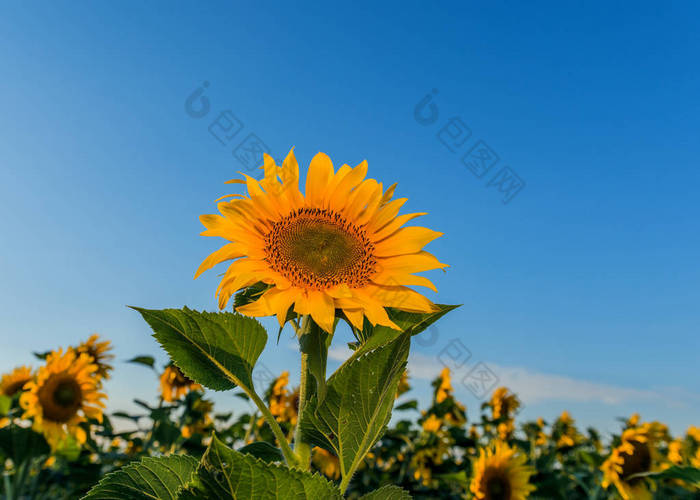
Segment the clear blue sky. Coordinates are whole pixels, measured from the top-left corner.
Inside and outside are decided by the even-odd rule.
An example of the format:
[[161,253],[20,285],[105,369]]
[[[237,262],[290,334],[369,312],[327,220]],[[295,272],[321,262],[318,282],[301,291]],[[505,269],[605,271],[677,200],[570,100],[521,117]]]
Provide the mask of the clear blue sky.
[[[32,361],[30,352],[73,343],[97,330],[116,344],[117,370],[108,390],[117,407],[132,395],[151,398],[157,384],[144,369],[121,363],[137,353],[162,356],[145,323],[126,306],[215,308],[216,273],[192,281],[194,269],[220,242],[199,236],[198,214],[212,212],[214,199],[230,190],[222,183],[243,168],[231,152],[249,132],[258,135],[279,158],[293,145],[302,166],[319,150],[328,153],[337,165],[368,160],[371,176],[387,184],[399,181],[398,194],[409,198],[406,210],[429,212],[422,223],[446,234],[428,248],[452,268],[432,275],[440,290],[436,300],[465,305],[440,323],[437,343],[416,349],[415,372],[440,370],[435,356],[455,337],[505,380],[530,386],[525,416],[551,416],[567,407],[581,422],[616,428],[614,418],[638,409],[644,418],[665,420],[677,431],[700,420],[700,379],[698,375],[700,300],[698,173],[700,114],[700,8],[693,2],[614,4],[424,3],[307,5],[236,3],[124,3],[42,2],[5,4],[0,21],[0,192],[1,206],[0,367]],[[476,178],[460,159],[479,139],[485,141],[501,159],[482,179]],[[507,165],[527,184],[507,205],[488,179]],[[244,127],[225,147],[207,129],[219,112],[230,109]],[[272,341],[262,359],[267,367],[297,371],[298,357],[284,337],[277,348]],[[185,113],[185,99],[205,81],[211,110],[203,119]],[[471,129],[470,139],[455,138],[453,153],[440,141],[439,132],[454,117]],[[414,119],[415,105],[435,88],[436,122],[422,125]],[[461,386],[457,392],[472,410],[480,403]],[[417,380],[416,388],[425,398],[428,381]]]

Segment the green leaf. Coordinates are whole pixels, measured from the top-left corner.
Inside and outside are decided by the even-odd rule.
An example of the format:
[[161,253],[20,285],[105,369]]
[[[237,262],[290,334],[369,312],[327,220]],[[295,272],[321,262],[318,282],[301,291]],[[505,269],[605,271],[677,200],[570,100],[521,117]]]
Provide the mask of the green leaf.
[[7,414],[10,410],[12,403],[12,398],[3,394],[0,394],[0,416],[2,416],[7,415]]
[[319,402],[322,402],[325,397],[326,391],[326,371],[328,351],[332,337],[318,326],[315,322],[310,321],[309,331],[303,334],[299,340],[301,352],[308,356],[308,368],[309,372],[313,377],[316,383],[316,391],[318,395]]
[[143,458],[141,462],[126,466],[117,471],[107,475],[83,497],[84,500],[103,499],[135,500],[150,499],[165,499],[176,500],[180,489],[190,481],[197,466],[197,459],[186,455],[173,455],[168,457],[150,458]]
[[322,476],[279,465],[266,463],[250,455],[237,452],[224,445],[214,434],[211,444],[203,456],[192,483],[184,489],[179,498],[183,500],[208,498],[215,499],[255,499],[295,500],[303,498],[316,499],[342,499],[339,489]]
[[154,368],[155,361],[154,357],[145,355],[141,355],[143,356],[137,356],[127,361],[127,363],[139,364],[147,366],[151,368]]
[[389,343],[398,338],[402,333],[406,333],[412,336],[419,334],[446,314],[451,311],[461,306],[459,305],[452,305],[436,304],[440,311],[429,313],[412,313],[389,308],[388,311],[389,316],[398,326],[402,328],[402,332],[385,326],[378,326],[372,327],[367,321],[365,324],[365,330],[363,334],[365,340],[354,352],[350,359],[356,358],[367,352]]
[[259,321],[233,313],[220,313],[198,312],[185,307],[181,309],[150,310],[139,308],[133,308],[141,313],[154,331],[154,336],[187,377],[213,390],[229,390],[238,385],[252,390],[253,386],[252,374],[253,368],[267,341],[267,334]]
[[406,490],[394,485],[386,485],[361,497],[360,500],[411,500],[411,496]]
[[655,479],[678,479],[688,483],[689,484],[700,487],[700,469],[698,468],[688,466],[684,467],[674,465],[662,471],[640,473],[629,476],[627,479],[645,477]]
[[0,454],[12,459],[16,467],[27,460],[33,458],[47,455],[51,452],[49,446],[43,436],[29,428],[18,427],[13,424],[4,428],[0,429]]
[[392,342],[357,357],[353,356],[342,365],[327,381],[327,394],[325,399],[320,405],[315,395],[310,399],[308,404],[310,411],[306,411],[300,416],[303,435],[306,441],[324,448],[338,456],[342,478],[351,477],[369,450],[382,435],[391,416],[391,412],[400,378],[405,368],[409,349],[410,339],[409,335],[403,334]]
[[418,410],[418,404],[417,400],[410,400],[394,407],[394,410],[400,411],[411,410]]
[[242,447],[236,451],[248,454],[260,459],[265,462],[283,462],[284,458],[280,449],[265,441],[257,441]]
[[233,309],[243,306],[258,300],[263,293],[268,290],[271,286],[262,282],[258,282],[242,290],[235,294],[234,299]]
[[446,314],[462,305],[455,305],[435,304],[440,310],[430,313],[413,313],[389,308],[388,311],[389,318],[406,332],[413,336],[419,334]]

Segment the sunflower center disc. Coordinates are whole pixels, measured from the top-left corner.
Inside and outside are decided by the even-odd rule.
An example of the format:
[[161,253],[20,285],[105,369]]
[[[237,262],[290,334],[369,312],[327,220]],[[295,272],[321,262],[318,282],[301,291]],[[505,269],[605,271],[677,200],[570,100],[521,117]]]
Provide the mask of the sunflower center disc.
[[487,481],[486,488],[486,492],[487,494],[486,499],[491,500],[508,500],[511,495],[511,490],[510,485],[507,479],[502,477],[493,477]]
[[[651,466],[651,453],[647,444],[634,441],[632,442],[634,450],[632,454],[623,453],[624,460],[621,477],[624,479],[634,474],[650,471]],[[638,482],[641,478],[635,478],[630,480],[625,479],[632,484]]]
[[366,237],[364,231],[348,221],[338,214],[329,210],[311,209],[301,209],[291,214],[275,224],[272,230],[266,237],[266,252],[272,268],[279,272],[294,284],[305,288],[324,289],[342,283],[352,286],[362,286],[367,283],[376,262],[372,254],[373,246]]
[[82,403],[82,391],[79,383],[71,376],[53,376],[46,384],[42,390],[38,394],[45,418],[52,421],[59,422],[66,422],[76,414]]

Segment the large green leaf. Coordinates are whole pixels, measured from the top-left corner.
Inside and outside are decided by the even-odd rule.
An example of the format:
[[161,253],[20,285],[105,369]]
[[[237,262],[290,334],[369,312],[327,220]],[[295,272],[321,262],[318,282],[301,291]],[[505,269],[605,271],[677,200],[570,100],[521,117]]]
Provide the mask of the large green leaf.
[[176,500],[180,489],[189,482],[197,466],[197,459],[184,455],[173,455],[173,456],[154,458],[143,458],[141,462],[126,466],[115,472],[108,474],[83,497],[84,500],[108,500],[138,500],[151,499]]
[[394,485],[387,485],[360,497],[360,500],[411,500],[411,496],[406,490]]
[[404,333],[395,340],[361,356],[353,357],[344,363],[328,380],[326,397],[320,405],[316,396],[312,397],[308,404],[308,410],[301,415],[302,430],[305,441],[322,447],[334,453],[339,457],[341,473],[344,478],[353,474],[362,461],[365,455],[381,436],[390,418],[400,377],[405,368],[409,350],[410,336]]
[[135,308],[144,318],[154,331],[154,336],[186,376],[210,389],[219,390],[229,390],[237,385],[252,389],[253,385],[252,374],[253,368],[267,341],[267,334],[258,321],[233,313],[220,313],[198,312],[185,307],[180,310],[175,309],[155,310]]
[[183,490],[180,499],[235,499],[294,500],[306,498],[311,499],[333,499],[340,500],[342,497],[338,488],[322,476],[288,468],[286,466],[266,463],[250,455],[237,452],[227,447],[214,435],[211,443],[203,457],[191,484]]
[[15,467],[29,459],[47,455],[50,453],[50,448],[43,436],[29,428],[24,428],[14,425],[10,425],[0,430],[0,455],[13,460]]
[[390,318],[395,324],[401,328],[401,331],[384,326],[371,326],[367,320],[362,333],[355,331],[363,341],[353,354],[352,358],[360,356],[364,353],[373,350],[394,340],[404,333],[414,336],[422,332],[449,312],[461,306],[459,305],[453,305],[435,304],[439,310],[431,313],[413,313],[390,308],[386,309]]

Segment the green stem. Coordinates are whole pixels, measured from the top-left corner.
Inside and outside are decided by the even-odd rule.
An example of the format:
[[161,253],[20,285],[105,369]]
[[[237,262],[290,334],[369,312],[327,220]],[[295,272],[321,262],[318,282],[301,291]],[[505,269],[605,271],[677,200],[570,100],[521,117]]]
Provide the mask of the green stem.
[[345,475],[341,481],[340,485],[340,489],[341,495],[345,495],[344,494],[347,488],[352,477],[352,475],[348,474],[346,475]]
[[298,464],[298,459],[288,442],[283,432],[278,423],[266,405],[256,393],[252,390],[247,390],[242,385],[241,387],[256,405],[269,425],[273,433],[278,441],[288,466],[292,467]]
[[[308,367],[308,354],[301,352],[301,366],[299,396],[298,419],[294,439],[294,445],[295,451],[299,460],[299,467],[303,470],[310,470],[311,449],[310,445],[303,441],[301,429],[301,416],[306,406],[308,399],[308,393],[307,389],[309,372]],[[301,328],[296,331],[299,338],[310,331],[311,319],[308,314],[304,319]]]

